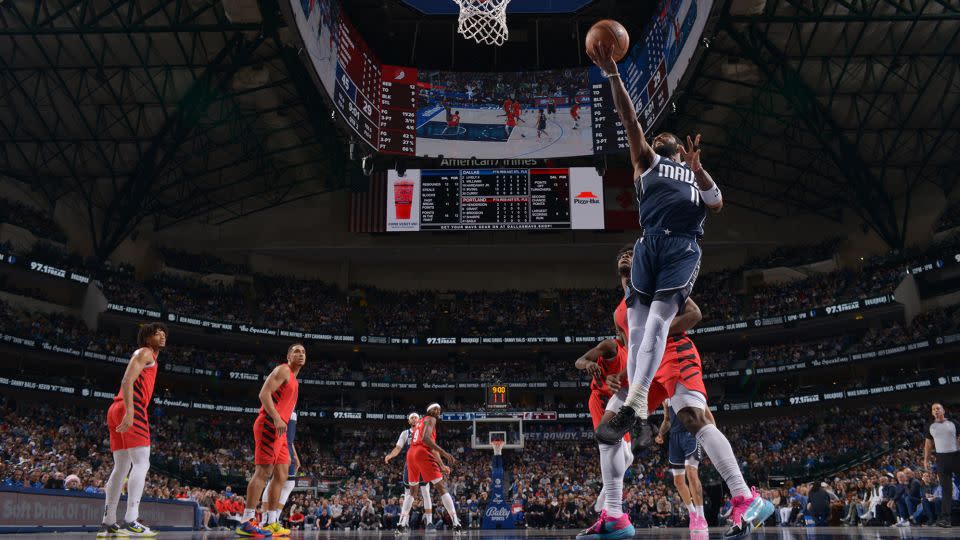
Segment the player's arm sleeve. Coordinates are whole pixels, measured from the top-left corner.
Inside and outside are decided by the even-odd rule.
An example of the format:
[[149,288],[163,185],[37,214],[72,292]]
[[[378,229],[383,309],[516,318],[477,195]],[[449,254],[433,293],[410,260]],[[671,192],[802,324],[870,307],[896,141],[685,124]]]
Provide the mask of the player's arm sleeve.
[[614,105],[626,132],[630,148],[631,161],[637,174],[644,172],[654,163],[655,153],[646,140],[643,130],[638,120],[636,111],[632,100],[620,76],[609,77]]
[[395,446],[401,448],[406,445],[409,437],[409,433],[408,430],[403,430],[399,436]]

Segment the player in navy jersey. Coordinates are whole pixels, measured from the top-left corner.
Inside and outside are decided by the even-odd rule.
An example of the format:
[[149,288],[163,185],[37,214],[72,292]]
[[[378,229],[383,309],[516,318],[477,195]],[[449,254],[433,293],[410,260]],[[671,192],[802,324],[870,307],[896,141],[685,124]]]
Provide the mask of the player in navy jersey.
[[[720,190],[700,162],[700,134],[693,141],[688,135],[686,148],[675,134],[661,132],[649,145],[638,120],[634,105],[619,74],[612,47],[599,41],[587,54],[609,80],[614,104],[627,135],[639,206],[639,218],[644,234],[635,244],[630,284],[625,291],[628,309],[629,345],[627,373],[630,387],[623,405],[612,420],[597,427],[596,438],[602,444],[615,444],[641,419],[638,444],[652,444],[653,434],[648,419],[648,393],[667,346],[670,323],[685,306],[700,268],[701,251],[698,241],[702,237],[707,207],[718,212],[724,204]],[[746,536],[774,510],[773,505],[763,499],[747,486],[728,440],[713,424],[697,422],[696,439],[714,464],[733,494],[732,528],[724,536],[729,539]],[[677,414],[703,410],[706,406],[706,395],[690,389],[673,395],[673,406]],[[692,431],[695,423],[683,423]]]

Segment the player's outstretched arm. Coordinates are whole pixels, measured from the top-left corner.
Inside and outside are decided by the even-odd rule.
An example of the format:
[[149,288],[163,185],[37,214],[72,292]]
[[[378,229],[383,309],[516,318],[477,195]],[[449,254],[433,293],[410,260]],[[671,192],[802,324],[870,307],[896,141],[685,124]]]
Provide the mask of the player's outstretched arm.
[[593,50],[588,50],[587,54],[609,79],[614,105],[625,129],[630,147],[631,162],[634,168],[635,177],[646,171],[652,164],[655,158],[655,154],[652,148],[647,142],[641,126],[637,118],[637,114],[633,103],[620,77],[617,65],[613,58],[613,49],[598,42]]
[[697,134],[693,140],[687,135],[687,146],[681,145],[678,149],[683,160],[693,172],[702,199],[707,207],[715,212],[719,212],[723,206],[723,199],[719,188],[714,181],[711,176],[703,167],[700,160],[701,148],[700,149],[701,135]]
[[388,463],[393,459],[398,456],[402,448],[400,445],[396,445],[385,457],[383,462]]
[[259,393],[259,399],[266,413],[270,417],[274,424],[275,429],[278,436],[286,434],[287,424],[280,416],[273,403],[272,394],[285,382],[289,379],[290,373],[290,368],[285,364],[275,367],[264,383]]
[[615,340],[608,339],[603,341],[588,351],[575,361],[575,368],[586,371],[594,378],[599,378],[602,374],[601,370],[598,363],[602,357],[611,358],[616,355],[617,349]]
[[684,308],[683,314],[676,316],[671,323],[669,330],[669,335],[676,335],[694,328],[702,319],[702,314],[697,304],[691,298],[687,298]]

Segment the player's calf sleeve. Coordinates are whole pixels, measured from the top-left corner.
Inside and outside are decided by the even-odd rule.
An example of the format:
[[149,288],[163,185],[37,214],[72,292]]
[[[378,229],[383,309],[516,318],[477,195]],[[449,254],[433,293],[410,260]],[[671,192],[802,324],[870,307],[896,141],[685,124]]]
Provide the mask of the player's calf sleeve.
[[145,482],[148,471],[150,467],[149,457],[150,453],[150,446],[129,449],[132,464],[127,483],[128,500],[125,521],[130,522],[136,521],[139,517],[139,506],[145,486]]
[[289,479],[285,483],[281,490],[279,501],[281,511],[286,504],[286,503],[295,486],[295,480]]
[[453,499],[449,492],[445,492],[441,497],[442,503],[448,514],[451,518],[454,525],[459,525],[460,523],[459,519],[457,515]]
[[[654,300],[650,306],[641,341],[631,341],[631,351],[633,355],[635,346],[636,361],[634,376],[630,380],[630,389],[624,405],[631,407],[636,413],[638,418],[645,420],[649,417],[648,404],[648,396],[649,388],[658,369],[665,350],[670,325],[678,310],[676,303],[671,301]],[[634,340],[634,328],[631,324],[630,340]]]
[[409,489],[405,491],[404,499],[402,504],[400,522],[399,520],[399,525],[407,525],[409,521],[409,516],[414,502],[414,498],[412,493]]
[[750,497],[749,487],[744,479],[735,455],[728,440],[714,424],[707,424],[697,432],[696,439],[708,456],[734,496]]
[[610,517],[617,518],[622,515],[623,478],[625,469],[621,444],[613,445],[600,444],[601,471],[605,495],[604,507]]
[[131,463],[131,459],[129,455],[129,450],[118,450],[113,453],[114,459],[114,467],[108,480],[105,487],[105,510],[103,518],[103,523],[111,525],[117,522],[117,509],[122,491],[123,483],[130,469]]
[[421,494],[423,499],[424,509],[427,510],[432,510],[432,500],[429,485],[420,486]]

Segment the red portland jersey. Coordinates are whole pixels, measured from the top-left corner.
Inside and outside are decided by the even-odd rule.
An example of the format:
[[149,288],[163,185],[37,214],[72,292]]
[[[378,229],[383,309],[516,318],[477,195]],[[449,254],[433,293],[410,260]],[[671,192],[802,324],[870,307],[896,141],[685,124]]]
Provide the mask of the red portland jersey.
[[616,326],[622,331],[625,337],[629,338],[629,332],[627,318],[627,307],[624,299],[623,298],[615,310],[614,317]]
[[[419,420],[413,431],[412,436],[411,448],[420,446],[425,447],[427,446],[423,443],[423,433],[425,426],[424,422],[426,418],[425,416]],[[431,433],[431,439],[434,443],[436,440],[436,426],[435,426]]]
[[[147,406],[151,401],[154,390],[158,364],[157,363],[157,354],[153,354],[154,359],[153,364],[142,369],[133,385],[133,399],[135,408],[145,410]],[[122,391],[121,389],[114,398],[114,402],[123,402]]]
[[[617,352],[614,357],[608,359],[601,357],[598,362],[602,372],[602,377],[599,382],[595,377],[591,382],[591,391],[598,394],[603,397],[609,397],[613,394],[606,382],[606,378],[610,375],[616,375],[625,369],[627,361],[627,351],[625,347],[617,341]],[[625,386],[627,384],[626,375],[621,378],[621,385]]]
[[[290,417],[296,406],[299,388],[299,384],[292,370],[290,370],[289,379],[273,392],[272,399],[274,406],[284,422],[289,422]],[[266,411],[262,406],[259,412],[260,416],[266,417]]]

